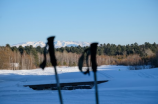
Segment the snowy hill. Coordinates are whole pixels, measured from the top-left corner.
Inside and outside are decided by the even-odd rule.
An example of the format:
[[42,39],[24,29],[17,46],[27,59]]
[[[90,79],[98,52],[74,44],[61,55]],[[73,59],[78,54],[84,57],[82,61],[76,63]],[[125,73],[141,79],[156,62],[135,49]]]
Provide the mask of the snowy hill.
[[[158,68],[151,69],[135,70],[130,70],[129,71],[128,66],[115,66],[106,65],[98,67],[97,73],[98,79],[99,80],[109,80],[108,82],[104,83],[98,85],[99,97],[99,104],[158,104]],[[43,71],[42,69],[26,70],[0,70],[0,103],[3,104],[60,104],[60,103],[57,90],[34,90],[28,87],[24,87],[23,85],[39,84],[45,84],[56,83],[54,74],[54,70],[53,67],[48,67]],[[68,90],[64,90],[60,91],[62,92],[63,100],[64,104],[95,104],[95,91],[93,86],[93,89],[86,89]],[[84,75],[79,71],[78,67],[57,67],[60,82],[62,83],[69,82],[92,81],[93,81],[93,73],[90,73],[90,77],[89,75]]]
[[[87,42],[82,42],[68,41],[56,41],[54,42],[55,48],[65,47],[66,46],[71,47],[72,46],[76,46],[80,45],[81,47],[85,46],[89,46],[91,44]],[[39,42],[30,42],[15,44],[11,46],[14,46],[19,47],[20,45],[23,46],[23,47],[32,45],[34,47],[40,46],[43,47],[45,46],[45,43],[41,41],[37,41]]]

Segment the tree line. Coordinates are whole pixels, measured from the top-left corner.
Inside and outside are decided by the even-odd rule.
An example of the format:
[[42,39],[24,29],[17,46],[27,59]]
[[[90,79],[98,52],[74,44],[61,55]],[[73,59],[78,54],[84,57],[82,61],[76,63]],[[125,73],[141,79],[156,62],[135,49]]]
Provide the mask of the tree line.
[[[147,56],[147,52],[144,52],[149,49],[154,53],[156,53],[158,45],[154,42],[153,44],[148,43],[150,42],[146,42],[142,45],[138,45],[138,43],[131,44],[129,45],[130,44],[126,45],[122,45],[108,44],[110,43],[106,44],[101,44],[98,46],[97,53],[99,55],[106,55],[110,56],[123,55],[127,55],[138,54],[142,57],[143,56]],[[57,48],[56,51],[63,52],[63,51],[75,53],[80,54],[84,51],[84,49],[88,48],[88,45],[87,47],[83,47],[79,46],[75,47],[71,46],[72,47],[65,47]]]
[[[150,64],[154,67],[158,67],[158,44],[155,43],[151,44],[148,42],[143,43],[145,44],[139,45],[137,43],[125,45],[105,44],[101,44],[98,46],[97,53],[97,64],[100,65],[146,65]],[[6,46],[0,46],[0,69],[10,69],[14,70],[25,69],[31,69],[38,68],[40,63],[43,61],[43,54],[44,48],[39,46],[37,47],[33,47],[32,45],[23,47],[21,46],[17,47],[13,46],[12,48],[9,44],[6,44]],[[71,46],[72,47],[65,47],[57,48],[55,49],[56,53],[57,63],[60,66],[75,66],[78,64],[78,60],[82,53],[89,46],[83,47],[79,46],[75,47]],[[47,53],[47,66],[51,66],[49,55]]]

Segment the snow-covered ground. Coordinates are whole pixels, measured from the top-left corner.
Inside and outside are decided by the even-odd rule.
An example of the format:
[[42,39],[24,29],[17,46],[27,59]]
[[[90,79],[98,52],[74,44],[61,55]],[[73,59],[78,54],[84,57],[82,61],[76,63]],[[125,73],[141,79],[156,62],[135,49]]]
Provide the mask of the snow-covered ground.
[[[110,66],[102,66],[98,67],[98,73],[97,71],[98,80],[109,80],[108,82],[104,83],[98,85],[99,95],[99,103],[102,104],[158,104],[158,68],[153,69],[133,70],[129,70],[127,66],[112,66],[108,65]],[[26,70],[18,70],[14,71],[10,70],[0,70],[0,104],[60,104],[58,94],[58,92],[54,90],[32,90],[31,88],[27,87],[23,87],[23,85],[36,84],[42,84],[55,83],[54,69],[52,67],[48,67],[43,71],[42,69]],[[61,90],[64,104],[95,104],[95,97],[94,88],[92,89],[88,89],[66,90]],[[57,67],[60,82],[72,82],[89,81],[93,81],[93,73],[90,74],[90,76],[86,75],[84,75],[80,72],[79,71],[77,67]]]

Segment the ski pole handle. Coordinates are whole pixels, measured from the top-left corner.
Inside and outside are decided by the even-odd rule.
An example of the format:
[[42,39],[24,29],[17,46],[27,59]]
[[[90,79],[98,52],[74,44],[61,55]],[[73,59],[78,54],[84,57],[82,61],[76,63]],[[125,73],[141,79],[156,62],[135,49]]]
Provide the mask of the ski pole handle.
[[55,36],[51,36],[53,37],[50,37],[46,40],[48,40],[49,49],[50,59],[53,66],[56,66],[57,64],[56,57],[55,57],[54,44],[54,40]]
[[97,47],[98,43],[92,43],[90,47],[91,55],[91,60],[93,72],[96,72],[97,70],[96,56],[97,51]]

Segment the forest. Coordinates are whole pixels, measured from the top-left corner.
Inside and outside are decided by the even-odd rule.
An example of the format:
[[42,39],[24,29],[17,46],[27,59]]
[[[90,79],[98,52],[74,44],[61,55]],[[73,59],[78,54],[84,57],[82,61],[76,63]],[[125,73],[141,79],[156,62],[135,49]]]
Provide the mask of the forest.
[[[145,44],[139,45],[137,43],[125,45],[105,44],[99,44],[97,50],[97,64],[100,65],[125,65],[129,66],[144,65],[150,65],[153,67],[158,67],[158,44],[154,43],[152,44],[148,42],[143,43]],[[44,48],[39,46],[35,47],[31,46],[33,45],[23,47],[21,46],[17,47],[13,46],[12,48],[9,44],[6,44],[6,46],[0,46],[0,69],[16,70],[27,69],[32,69],[39,68],[40,63],[43,61],[43,54]],[[75,47],[71,46],[72,47],[65,47],[57,48],[55,49],[55,53],[57,60],[58,67],[59,66],[77,66],[79,57],[80,57],[82,53],[89,46],[83,47],[79,46]],[[47,56],[47,66],[51,66],[49,55],[48,53]]]

